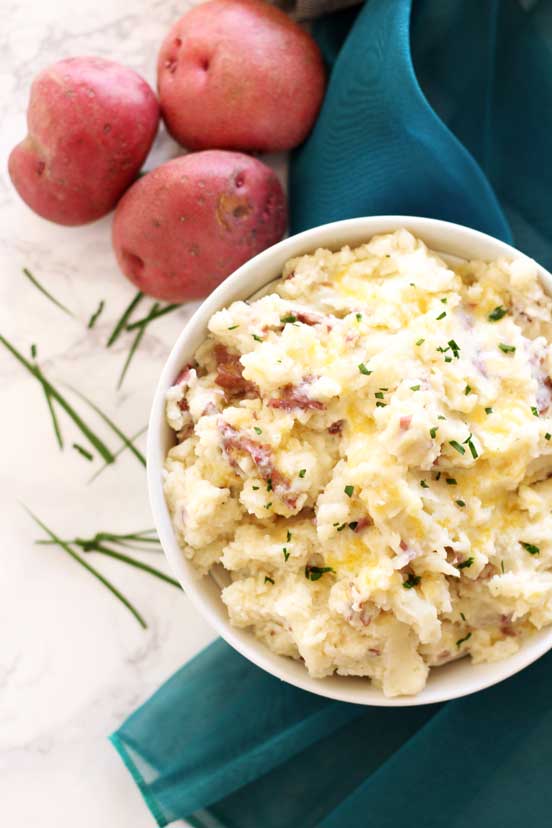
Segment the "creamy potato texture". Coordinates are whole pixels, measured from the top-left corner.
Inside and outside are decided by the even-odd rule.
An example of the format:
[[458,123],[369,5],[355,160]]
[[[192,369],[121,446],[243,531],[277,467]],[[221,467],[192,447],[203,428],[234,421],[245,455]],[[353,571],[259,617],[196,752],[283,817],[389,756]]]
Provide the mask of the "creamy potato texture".
[[208,337],[167,394],[167,418],[178,437],[165,462],[165,492],[181,547],[201,574],[222,566],[229,579],[221,594],[233,625],[250,628],[274,652],[302,660],[315,678],[335,673],[369,677],[388,697],[422,690],[430,668],[469,654],[474,662],[498,660],[515,652],[527,635],[552,621],[552,517],[551,300],[543,293],[534,263],[526,259],[448,264],[405,230],[376,237],[356,249],[323,250],[289,261],[271,292],[256,301],[235,303],[211,317]]

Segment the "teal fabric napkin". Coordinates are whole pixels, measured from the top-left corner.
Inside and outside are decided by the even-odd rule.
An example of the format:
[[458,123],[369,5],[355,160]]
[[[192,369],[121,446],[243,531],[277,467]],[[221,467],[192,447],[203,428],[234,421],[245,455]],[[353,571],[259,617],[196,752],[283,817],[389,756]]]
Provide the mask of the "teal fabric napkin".
[[[470,697],[442,705],[398,709],[366,708],[329,701],[288,686],[253,666],[219,640],[183,667],[111,737],[160,827],[182,817],[198,828],[475,828],[549,825],[552,809],[552,654],[506,682]],[[335,14],[314,24],[332,75],[320,117],[308,141],[293,155],[290,173],[292,231],[349,216],[390,213],[427,215],[465,223],[514,243],[549,267],[552,263],[552,212],[548,207],[552,190],[552,165],[548,159],[552,121],[552,1],[540,0],[417,0],[412,9],[409,0],[368,0],[362,8]]]

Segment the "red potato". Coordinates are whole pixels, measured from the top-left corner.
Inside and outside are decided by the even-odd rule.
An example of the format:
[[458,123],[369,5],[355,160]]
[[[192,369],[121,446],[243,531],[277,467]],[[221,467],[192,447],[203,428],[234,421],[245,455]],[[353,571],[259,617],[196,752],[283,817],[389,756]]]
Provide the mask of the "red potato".
[[27,119],[28,135],[10,154],[8,166],[11,179],[20,196],[32,210],[45,218],[63,225],[81,225],[95,220],[111,211],[122,194],[135,178],[150,149],[158,128],[159,107],[155,94],[147,83],[133,70],[111,61],[93,57],[77,57],[59,61],[41,72],[32,83]]
[[169,131],[176,140],[189,149],[220,148],[254,151],[288,150],[302,142],[310,130],[318,112],[324,94],[325,74],[320,52],[312,37],[280,10],[260,0],[211,0],[190,10],[172,26],[162,46],[158,61],[158,88],[163,118]]
[[118,204],[113,221],[113,245],[119,265],[124,275],[142,291],[154,297],[172,302],[180,302],[205,296],[241,264],[282,237],[286,228],[287,216],[285,197],[275,173],[260,161],[239,153],[213,150],[183,156],[167,162],[137,181]]

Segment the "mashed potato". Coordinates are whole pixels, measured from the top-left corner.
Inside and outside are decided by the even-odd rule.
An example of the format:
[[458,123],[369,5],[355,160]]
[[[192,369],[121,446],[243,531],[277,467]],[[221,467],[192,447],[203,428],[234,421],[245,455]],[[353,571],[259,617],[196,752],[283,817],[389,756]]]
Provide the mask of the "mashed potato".
[[167,419],[179,440],[166,459],[165,492],[181,547],[203,575],[218,563],[229,573],[222,597],[233,625],[250,628],[274,652],[302,660],[315,678],[334,673],[369,677],[388,696],[418,693],[425,685],[429,668],[469,654],[474,662],[493,661],[515,653],[526,635],[552,621],[552,436],[551,381],[552,301],[543,293],[534,263],[524,259],[449,265],[409,233],[403,230],[375,237],[357,249],[323,250],[289,261],[272,292],[253,302],[238,301],[211,317],[209,336],[167,394]]

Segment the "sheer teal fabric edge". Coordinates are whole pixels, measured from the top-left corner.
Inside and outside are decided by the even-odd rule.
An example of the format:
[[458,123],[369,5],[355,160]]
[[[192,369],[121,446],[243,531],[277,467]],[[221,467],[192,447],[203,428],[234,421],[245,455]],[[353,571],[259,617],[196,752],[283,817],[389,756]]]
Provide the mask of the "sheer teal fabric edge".
[[129,754],[123,741],[119,736],[117,731],[109,736],[109,740],[119,755],[139,790],[147,806],[160,828],[163,828],[170,823],[165,817],[156,800],[151,794],[148,788],[148,783]]

